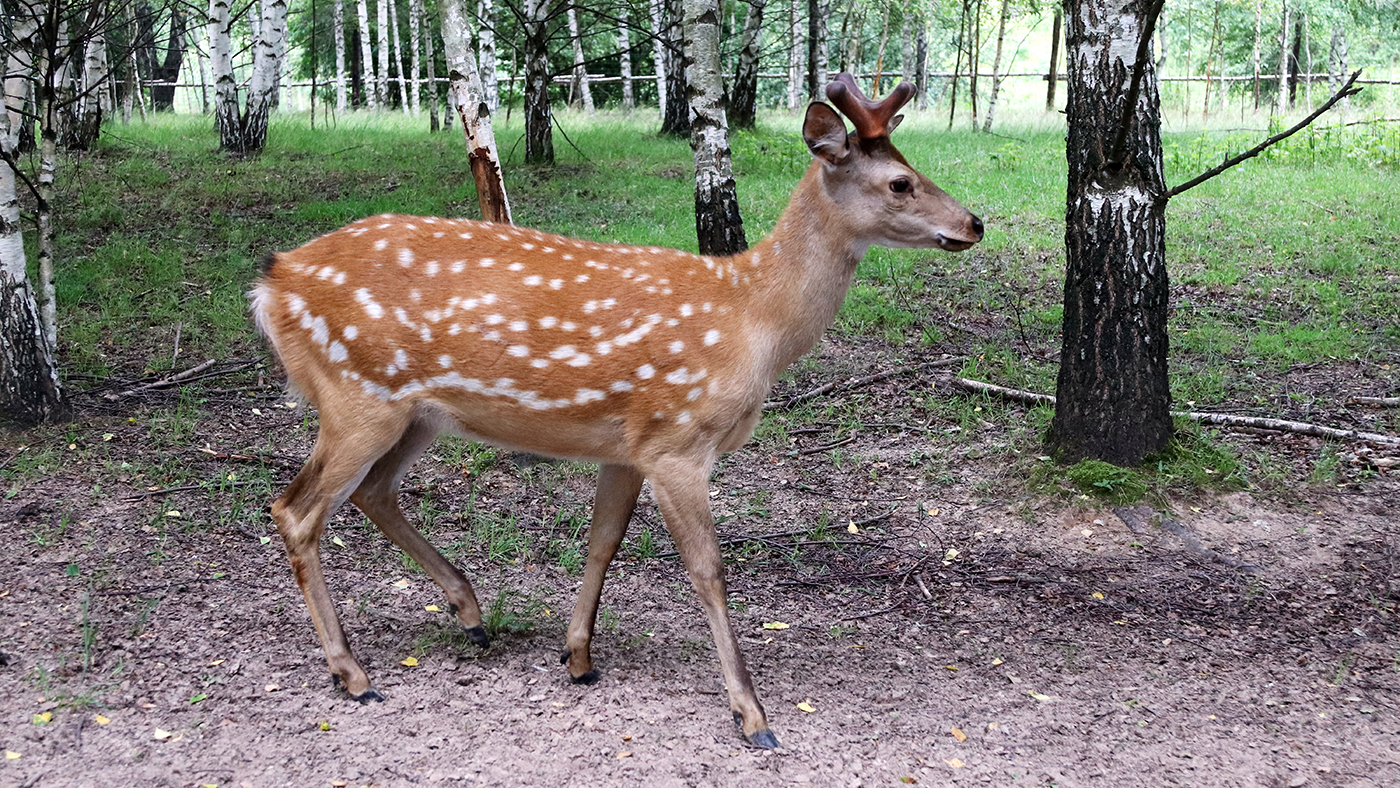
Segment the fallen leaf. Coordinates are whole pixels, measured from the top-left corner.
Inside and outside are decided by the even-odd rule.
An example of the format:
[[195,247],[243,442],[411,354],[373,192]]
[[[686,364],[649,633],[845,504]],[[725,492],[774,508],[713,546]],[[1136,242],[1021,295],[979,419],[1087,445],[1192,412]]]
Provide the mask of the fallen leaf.
[[848,525],[847,531],[852,534],[859,534],[859,529],[853,522]]
[[111,721],[110,719],[101,714],[95,714],[94,721],[99,725],[108,725]]
[[816,711],[816,710],[808,701],[804,701],[797,704],[796,707],[800,710],[807,713],[812,713]]
[[344,780],[332,780],[330,785],[334,788],[344,788],[348,785],[348,781]]
[[322,731],[330,731],[332,727],[330,722],[327,720],[322,720],[319,724],[319,729]]
[[409,587],[409,582],[406,578],[402,578],[392,583],[393,587],[403,590]]
[[101,439],[105,442],[110,442],[115,436],[111,433],[104,433]]
[[173,518],[177,518],[181,517],[181,512],[178,510],[170,510],[165,513],[165,516]]
[[6,760],[15,760],[21,758],[21,753],[15,751],[9,750],[5,750],[5,756]]
[[345,548],[347,546],[342,539],[338,536],[332,536],[331,542],[335,545],[339,547]]
[[265,686],[265,691],[270,693],[278,691],[281,688],[276,684],[269,684]]
[[917,778],[908,775],[904,775],[899,778],[902,783],[909,784],[914,784],[918,782]]
[[52,719],[52,712],[43,712],[41,713],[36,713],[33,717],[32,722],[36,725],[48,724]]
[[624,735],[621,737],[624,742],[628,742],[632,740],[634,738],[630,735]]
[[762,623],[762,628],[770,630],[784,630],[791,627],[786,623],[778,621],[774,621],[770,622]]
[[211,662],[209,664],[211,667],[220,665],[225,663],[227,661],[224,659],[219,659]]
[[1035,691],[1028,690],[1027,694],[1034,699],[1038,701],[1046,702],[1055,700],[1055,698]]
[[402,665],[410,667],[416,667],[418,664],[418,660],[411,656],[404,659],[401,663]]
[[967,739],[967,735],[955,726],[951,728],[951,732],[955,739],[960,742],[965,742]]
[[629,751],[619,751],[616,757],[620,760],[626,758],[632,757],[633,753]]
[[427,605],[424,609],[428,612],[441,612],[439,607],[436,605]]
[[196,704],[205,700],[209,697],[204,693],[198,693],[198,694],[191,696],[188,701],[191,704]]
[[267,536],[260,536],[259,539],[260,544],[266,545],[271,542],[271,538]]
[[950,561],[956,558],[961,552],[954,548],[949,548],[945,553],[944,560]]
[[955,758],[951,759],[945,759],[945,763],[947,763],[950,767],[955,768],[963,768],[966,764],[959,759]]
[[998,666],[1004,664],[1004,660],[999,657],[995,657],[991,663],[992,666]]
[[960,669],[955,665],[945,665],[945,670],[951,671],[956,672]]
[[155,739],[162,741],[168,740],[172,738],[172,733],[162,729],[156,728],[153,735]]

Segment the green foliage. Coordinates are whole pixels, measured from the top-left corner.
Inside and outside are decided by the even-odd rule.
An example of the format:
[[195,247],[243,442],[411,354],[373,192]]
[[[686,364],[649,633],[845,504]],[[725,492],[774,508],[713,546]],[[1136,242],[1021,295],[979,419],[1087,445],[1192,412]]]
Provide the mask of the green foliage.
[[539,619],[545,614],[546,604],[544,599],[513,591],[501,590],[483,611],[483,625],[487,632],[493,639],[502,635],[522,633],[532,630]]
[[1064,472],[1067,478],[1079,487],[1083,492],[1102,498],[1111,503],[1120,505],[1136,502],[1147,492],[1148,486],[1138,471],[1121,467],[1097,460],[1086,459],[1066,468]]

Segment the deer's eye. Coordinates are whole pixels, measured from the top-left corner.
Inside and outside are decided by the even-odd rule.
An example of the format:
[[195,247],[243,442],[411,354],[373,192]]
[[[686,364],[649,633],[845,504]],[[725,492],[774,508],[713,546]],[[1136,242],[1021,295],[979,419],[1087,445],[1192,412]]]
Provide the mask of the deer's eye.
[[890,184],[891,191],[900,194],[909,193],[912,189],[912,182],[907,178],[900,177],[894,180]]

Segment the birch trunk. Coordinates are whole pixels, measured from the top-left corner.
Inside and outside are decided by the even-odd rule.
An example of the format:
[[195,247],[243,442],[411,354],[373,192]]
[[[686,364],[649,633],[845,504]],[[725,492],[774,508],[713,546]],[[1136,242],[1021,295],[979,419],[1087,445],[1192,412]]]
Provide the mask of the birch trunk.
[[1290,11],[1285,0],[1282,11],[1282,21],[1279,38],[1278,81],[1278,91],[1275,103],[1275,114],[1284,114],[1286,107],[1288,60],[1287,36],[1290,17]]
[[1139,93],[1132,111],[1121,163],[1111,161],[1150,0],[1070,0],[1066,3],[1068,100],[1066,110],[1068,179],[1066,225],[1067,263],[1063,320],[1063,341],[1055,412],[1049,438],[1050,449],[1064,463],[1090,458],[1127,466],[1165,448],[1172,434],[1167,366],[1168,279],[1165,264],[1165,209],[1158,84],[1153,59],[1146,57]]
[[792,112],[800,108],[802,95],[802,64],[805,45],[802,9],[804,5],[803,0],[791,0],[789,20],[790,25],[788,59],[788,79],[787,108]]
[[[209,22],[208,33],[211,44],[211,66],[215,92],[215,116],[221,148],[225,150],[243,150],[242,128],[237,91],[231,56],[231,37],[230,0],[211,0],[209,8]],[[127,95],[128,101],[133,93],[130,77],[134,70],[129,67]],[[129,118],[129,109],[123,113]]]
[[619,65],[620,69],[622,98],[622,105],[625,110],[630,110],[635,107],[635,93],[631,59],[631,46],[625,9],[618,28]]
[[1058,77],[1058,65],[1060,57],[1060,44],[1062,40],[1063,7],[1056,7],[1052,27],[1052,45],[1047,80],[1048,82],[1045,112],[1053,112],[1056,108],[1056,97]]
[[1009,0],[1002,0],[997,41],[992,72],[992,87],[988,102],[986,115],[982,131],[986,133],[990,133],[994,120],[994,116],[998,105],[1000,90],[1004,77],[1001,73],[1006,28],[1009,14]]
[[525,84],[524,88],[525,140],[525,163],[530,164],[553,164],[552,123],[549,92],[550,78],[548,67],[548,38],[549,0],[525,0],[523,26],[524,32]]
[[411,111],[414,116],[420,115],[421,107],[420,97],[421,89],[421,79],[420,81],[422,47],[421,42],[424,10],[422,0],[410,0],[409,5],[410,58],[409,80],[406,85],[409,92]]
[[359,31],[361,71],[363,75],[365,100],[368,110],[378,110],[382,102],[382,90],[374,62],[374,51],[371,38],[371,28],[367,0],[357,0],[357,12]]
[[825,100],[824,90],[827,83],[828,57],[827,48],[829,0],[808,0],[807,73],[807,89],[808,99],[812,101]]
[[109,76],[105,36],[100,29],[93,32],[85,43],[83,77],[79,99],[80,107],[70,147],[86,151],[95,142],[99,134],[103,112],[102,100],[103,90]]
[[915,82],[915,59],[913,31],[913,16],[907,13],[906,8],[906,15],[901,19],[900,30],[901,49],[900,55],[901,81]]
[[280,82],[281,56],[285,49],[287,10],[287,0],[261,0],[260,34],[254,49],[254,64],[242,126],[241,153],[260,152],[265,145],[268,131],[268,124]]
[[689,136],[691,132],[690,105],[688,100],[683,49],[683,33],[684,9],[683,0],[666,0],[666,61],[667,99],[660,133],[678,136]]
[[379,104],[385,108],[389,108],[390,53],[388,11],[388,5],[392,0],[376,0],[376,39],[378,46],[375,88]]
[[665,112],[668,105],[666,70],[666,48],[664,35],[666,29],[664,0],[649,0],[649,7],[652,25],[653,57],[653,66],[656,79],[656,86],[658,94],[658,107],[664,123]]
[[512,223],[510,208],[502,177],[502,173],[489,110],[470,44],[470,30],[464,0],[440,0],[439,6],[442,26],[445,57],[448,69],[450,103],[463,124],[470,165],[478,192],[478,200],[483,220],[508,224]]
[[394,64],[393,70],[397,75],[397,91],[399,98],[400,108],[405,115],[410,114],[409,86],[404,65],[401,36],[398,19],[397,3],[392,0],[385,0],[388,6],[389,26]]
[[435,68],[435,49],[433,32],[431,25],[425,25],[424,34],[424,52],[426,61],[427,101],[430,119],[430,132],[437,132],[440,128],[440,123],[438,111],[438,97]]
[[730,110],[729,121],[734,128],[754,128],[756,121],[756,109],[759,61],[761,56],[761,38],[763,17],[767,0],[750,0],[744,26],[741,48],[738,56],[736,70],[729,103]]
[[690,141],[694,152],[696,185],[695,202],[698,245],[701,254],[726,255],[735,254],[747,248],[737,200],[737,190],[733,174],[720,68],[720,12],[718,0],[684,0],[683,45],[686,83],[689,87],[692,122]]
[[336,104],[336,113],[344,113],[348,108],[348,102],[345,33],[344,6],[345,0],[332,0],[333,37],[335,42]]
[[921,12],[916,18],[918,27],[916,38],[916,109],[922,111],[928,109],[928,98],[929,86],[927,24]]
[[573,83],[571,87],[571,93],[579,97],[587,114],[591,115],[595,113],[595,108],[588,79],[582,37],[575,7],[570,5],[566,12],[567,22],[573,49]]
[[498,63],[496,48],[495,18],[493,0],[480,0],[478,11],[480,28],[478,61],[481,80],[487,104],[491,111],[496,111],[500,105],[499,82],[497,73]]

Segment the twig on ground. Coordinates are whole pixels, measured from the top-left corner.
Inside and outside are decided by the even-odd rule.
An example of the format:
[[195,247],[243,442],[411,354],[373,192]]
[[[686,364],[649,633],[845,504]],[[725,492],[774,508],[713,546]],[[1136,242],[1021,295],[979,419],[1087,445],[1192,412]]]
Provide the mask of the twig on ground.
[[[121,500],[132,501],[179,492],[208,489],[213,483],[205,483],[203,484],[185,485],[146,491],[126,496]],[[246,480],[244,481],[227,481],[220,483],[220,486],[242,486],[256,484],[261,480]]]
[[818,453],[845,445],[854,442],[858,436],[855,433],[846,438],[801,450],[792,452],[791,451],[790,456],[800,456]]
[[915,573],[913,576],[918,587],[923,596],[928,600],[932,600],[933,596],[919,573]]
[[[1279,419],[1204,412],[1171,411],[1173,417],[1183,417],[1203,423],[1229,427],[1246,427],[1255,429],[1274,430],[1334,439],[1367,441],[1389,446],[1400,446],[1400,437],[1377,433],[1333,428],[1315,424]],[[1056,400],[1054,396],[1006,388],[987,383],[954,377],[953,384],[955,388],[998,396],[1015,401],[1039,404],[1055,404]]]
[[846,621],[853,621],[867,619],[895,611],[900,607],[898,603],[886,608],[866,613],[848,616],[844,616],[839,620]]
[[149,390],[164,388],[185,382],[214,366],[216,360],[210,359],[196,366],[184,371],[153,382],[149,383],[118,393],[102,395],[109,401],[116,401]]
[[129,596],[138,595],[171,589],[183,585],[194,583],[204,583],[227,579],[222,577],[209,577],[205,578],[194,578],[132,589],[104,591],[95,592],[99,596]]
[[1379,407],[1400,407],[1400,397],[1374,397],[1356,396],[1351,398],[1351,403],[1358,404],[1369,405]]
[[763,406],[764,410],[788,409],[801,402],[835,391],[844,392],[883,381],[890,378],[921,371],[954,365],[963,362],[966,357],[952,357],[946,359],[907,366],[845,381],[834,381],[806,392],[783,399],[767,400]]

